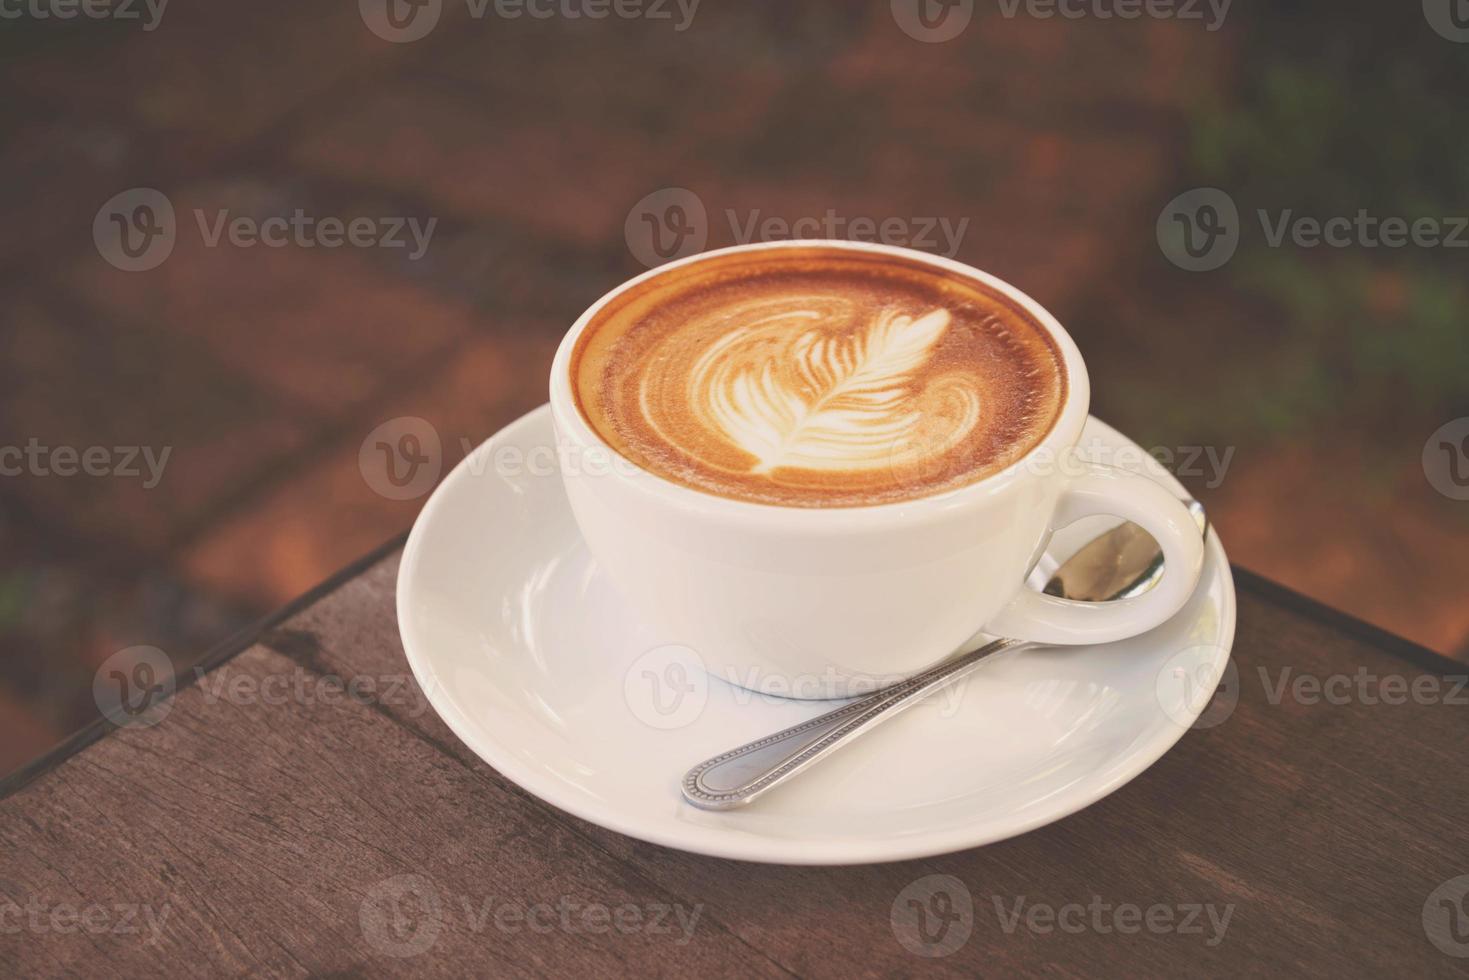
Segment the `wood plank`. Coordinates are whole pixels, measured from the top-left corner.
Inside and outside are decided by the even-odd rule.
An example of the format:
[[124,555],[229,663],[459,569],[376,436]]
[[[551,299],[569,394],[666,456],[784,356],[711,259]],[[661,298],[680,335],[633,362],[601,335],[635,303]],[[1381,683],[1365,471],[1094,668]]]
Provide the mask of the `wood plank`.
[[[1462,674],[1463,667],[1397,650],[1344,620],[1308,615],[1285,594],[1242,587],[1237,644],[1238,706],[1216,727],[1191,732],[1153,768],[1109,798],[1053,826],[988,848],[900,864],[834,869],[774,867],[697,857],[634,841],[563,814],[530,797],[467,752],[409,684],[393,613],[394,555],[263,634],[258,644],[182,692],[162,725],[111,734],[0,801],[0,896],[47,911],[90,903],[139,909],[141,933],[9,931],[0,913],[0,967],[7,972],[81,973],[175,963],[178,972],[529,974],[567,970],[876,976],[931,970],[939,975],[1316,973],[1449,975],[1463,970],[1425,935],[1422,908],[1440,884],[1469,871],[1459,815],[1469,787],[1457,750],[1469,733],[1469,710],[1459,704],[1304,703],[1289,692],[1293,677],[1402,677],[1407,685],[1433,667]],[[912,898],[928,909],[972,909],[935,944],[918,935]],[[371,677],[376,694],[359,702],[320,681]],[[600,930],[601,917],[635,910],[642,927]],[[310,691],[264,703],[267,678]],[[543,904],[534,926],[515,918]]]
[[[178,974],[304,975],[368,971],[436,976],[649,973],[668,968],[718,976],[778,976],[780,969],[694,905],[682,902],[500,785],[497,777],[405,732],[389,717],[348,697],[267,703],[267,678],[296,678],[296,663],[267,648],[254,647],[181,695],[161,725],[117,731],[0,804],[0,892],[18,907],[0,925],[0,974],[95,974],[101,965],[120,975]],[[256,704],[210,693],[212,680],[237,689],[262,692]],[[83,928],[75,916],[90,914],[92,928]]]

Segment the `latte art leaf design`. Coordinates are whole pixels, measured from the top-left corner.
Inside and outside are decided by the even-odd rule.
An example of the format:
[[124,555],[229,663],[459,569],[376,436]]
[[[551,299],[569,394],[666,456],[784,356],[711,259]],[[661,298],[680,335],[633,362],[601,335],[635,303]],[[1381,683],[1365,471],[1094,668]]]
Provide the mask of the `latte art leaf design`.
[[890,309],[854,330],[833,332],[820,310],[790,310],[729,331],[696,360],[689,377],[689,389],[704,423],[756,459],[751,474],[767,474],[784,466],[820,471],[867,470],[888,467],[947,450],[961,441],[979,420],[979,402],[973,389],[954,378],[938,378],[920,386],[914,378],[928,364],[952,317],[941,307],[916,318]]

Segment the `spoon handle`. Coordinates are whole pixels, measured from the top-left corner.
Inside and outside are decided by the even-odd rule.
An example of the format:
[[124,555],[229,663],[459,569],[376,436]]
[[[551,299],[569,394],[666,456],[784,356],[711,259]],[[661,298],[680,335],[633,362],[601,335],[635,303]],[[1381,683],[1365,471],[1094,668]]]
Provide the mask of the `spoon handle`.
[[895,686],[860,698],[825,714],[705,760],[688,771],[682,783],[683,796],[692,804],[703,809],[724,810],[742,807],[871,728],[892,717],[926,695],[958,679],[991,654],[1025,645],[1023,640],[999,639],[968,653],[942,663]]

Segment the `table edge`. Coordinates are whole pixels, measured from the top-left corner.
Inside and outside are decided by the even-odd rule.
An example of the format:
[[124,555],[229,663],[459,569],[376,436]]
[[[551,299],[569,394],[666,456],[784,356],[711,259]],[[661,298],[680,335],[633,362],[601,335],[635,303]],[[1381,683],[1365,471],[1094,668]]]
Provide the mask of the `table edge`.
[[[1469,672],[1468,665],[1237,565],[1230,565],[1237,589],[1249,591],[1314,621],[1349,634],[1425,672],[1442,676]],[[409,535],[405,530],[355,560],[287,604],[239,630],[209,650],[192,671],[181,678],[177,690],[183,690],[254,645],[268,632],[342,587],[404,546]],[[100,716],[27,764],[0,780],[0,802],[119,727]]]
[[[253,622],[242,627],[209,649],[193,670],[180,673],[175,693],[185,690],[213,671],[256,644],[265,634],[344,586],[404,546],[409,532],[404,531],[357,558],[303,594]],[[72,733],[54,746],[0,781],[0,801],[7,799],[30,783],[119,727],[100,715],[96,719]]]
[[1344,632],[1426,672],[1441,675],[1462,675],[1469,671],[1469,663],[1460,661],[1307,595],[1238,565],[1231,565],[1237,589],[1244,589],[1313,620]]

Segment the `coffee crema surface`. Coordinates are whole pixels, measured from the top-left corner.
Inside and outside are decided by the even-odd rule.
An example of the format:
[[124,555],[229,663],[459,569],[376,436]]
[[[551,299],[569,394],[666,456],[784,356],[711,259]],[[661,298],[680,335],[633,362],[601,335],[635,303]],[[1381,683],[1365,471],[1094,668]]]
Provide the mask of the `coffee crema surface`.
[[823,247],[744,251],[702,260],[652,277],[620,293],[594,315],[572,353],[570,372],[579,409],[600,437],[635,464],[675,484],[738,500],[783,506],[842,507],[882,504],[932,495],[980,480],[1021,458],[1047,436],[1066,397],[1066,375],[1060,352],[1048,332],[1012,299],[960,274],[892,255]]

